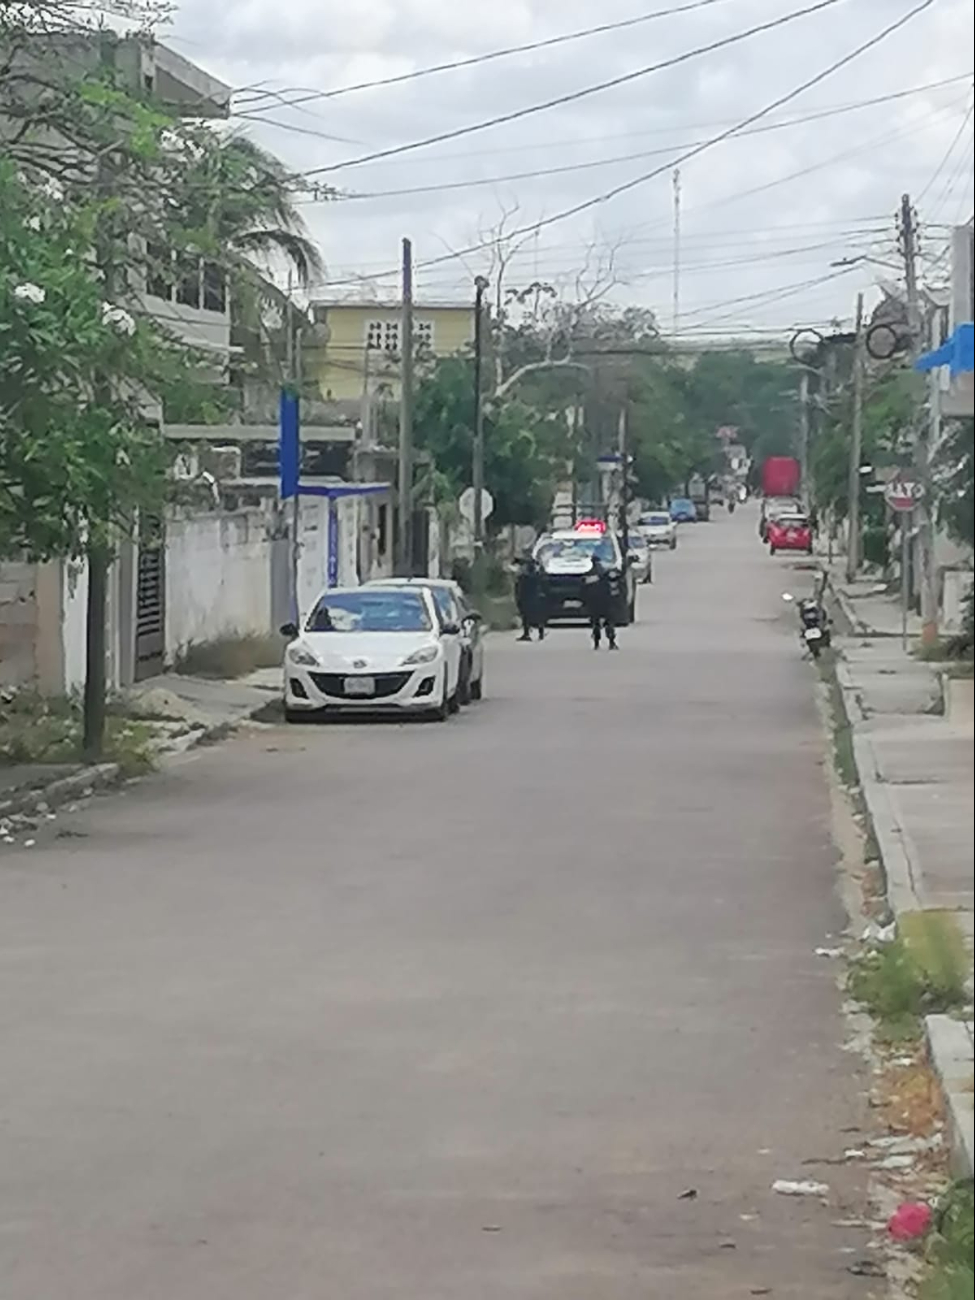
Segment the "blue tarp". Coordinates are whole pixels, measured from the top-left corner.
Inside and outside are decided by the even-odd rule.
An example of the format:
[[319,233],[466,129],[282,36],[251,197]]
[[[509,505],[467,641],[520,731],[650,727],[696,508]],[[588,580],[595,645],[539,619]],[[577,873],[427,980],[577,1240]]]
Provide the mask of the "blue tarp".
[[915,368],[920,371],[927,371],[944,366],[948,366],[952,377],[975,371],[975,324],[967,322],[957,327],[953,333],[940,348],[921,355],[915,363]]

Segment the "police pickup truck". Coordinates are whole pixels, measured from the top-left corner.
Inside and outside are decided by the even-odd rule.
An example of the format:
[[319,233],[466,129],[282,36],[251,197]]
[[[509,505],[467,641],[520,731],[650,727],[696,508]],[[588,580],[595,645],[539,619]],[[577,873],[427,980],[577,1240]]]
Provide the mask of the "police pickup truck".
[[628,558],[624,557],[620,538],[600,520],[580,522],[574,529],[556,531],[539,536],[532,554],[542,573],[548,621],[578,619],[587,617],[584,595],[584,579],[591,569],[594,556],[606,572],[615,570],[625,575],[619,603],[614,616],[616,626],[625,626],[635,621],[636,577]]

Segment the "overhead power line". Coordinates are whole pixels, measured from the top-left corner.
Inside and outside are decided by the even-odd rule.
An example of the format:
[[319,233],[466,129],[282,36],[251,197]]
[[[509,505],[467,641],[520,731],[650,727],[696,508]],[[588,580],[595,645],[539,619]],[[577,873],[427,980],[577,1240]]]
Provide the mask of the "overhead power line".
[[[351,192],[337,196],[340,201],[359,201],[408,196],[486,186],[514,181],[578,172],[668,154],[675,148],[690,148],[700,144],[698,140],[630,154],[498,176],[471,178],[461,180],[375,191]],[[930,85],[896,92],[843,106],[819,110],[781,122],[768,123],[739,133],[735,138],[747,138],[754,135],[774,132],[904,98],[931,88]],[[953,78],[933,84],[940,87],[956,82],[963,78]]]
[[419,140],[365,154],[330,165],[308,170],[304,175],[309,176],[338,171],[410,152],[505,124],[603,92],[741,42],[761,33],[778,28],[804,17],[833,7],[844,0],[818,0],[813,4],[680,54],[611,79],[529,106]]
[[972,118],[974,104],[970,104],[952,140],[932,175],[916,197],[918,204],[926,196],[943,171]]
[[[507,233],[510,239],[530,234],[594,208],[665,173],[732,137],[825,80],[881,43],[933,4],[935,0],[921,0],[902,16],[817,73],[728,128],[712,136],[707,140],[649,171],[586,200]],[[491,247],[493,240],[485,239],[465,248],[421,262],[419,269],[456,260]],[[361,282],[365,278],[386,279],[396,271],[388,270],[378,275],[358,278],[351,283]]]
[[[253,98],[272,97],[277,99],[286,107],[297,106],[308,102],[328,100],[359,91],[396,85],[451,71],[458,70],[517,55],[554,47],[594,36],[631,28],[664,18],[688,13],[728,2],[728,0],[690,0],[690,2],[549,38],[492,51],[482,54],[429,66],[409,72],[340,87],[326,91],[297,88],[293,92],[296,97],[289,100],[282,99],[282,92],[264,91]],[[244,117],[249,115],[246,110],[238,115]]]

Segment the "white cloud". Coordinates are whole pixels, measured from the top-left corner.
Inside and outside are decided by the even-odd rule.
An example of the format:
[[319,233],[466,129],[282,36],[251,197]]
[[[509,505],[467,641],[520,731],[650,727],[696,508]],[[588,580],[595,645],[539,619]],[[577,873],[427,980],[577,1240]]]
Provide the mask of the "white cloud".
[[[501,127],[372,164],[322,173],[321,179],[355,191],[384,191],[528,172],[529,177],[475,188],[304,207],[335,280],[396,266],[400,236],[412,236],[420,263],[473,242],[504,206],[519,205],[518,223],[528,225],[675,158],[682,146],[747,116],[847,52],[911,7],[912,0],[846,0],[830,9],[675,68]],[[740,323],[777,324],[847,315],[865,269],[794,294],[789,287],[832,273],[829,263],[861,252],[890,256],[893,214],[902,191],[921,192],[961,124],[971,86],[964,81],[924,94],[722,144],[683,167],[684,222],[682,306],[688,328],[731,313],[721,329]],[[561,0],[494,0],[487,6],[452,0],[293,0],[288,6],[256,0],[214,14],[206,0],[184,0],[171,36],[177,49],[238,87],[263,85],[290,97],[292,87],[326,90],[664,8],[667,0]],[[247,128],[298,171],[333,166],[353,156],[447,131],[604,80],[784,14],[785,0],[723,0],[706,9],[483,65],[289,108],[265,99]],[[514,275],[571,278],[592,238],[619,245],[618,263],[628,283],[616,295],[669,312],[672,208],[669,166],[660,177],[582,215],[547,227],[526,247]],[[898,34],[771,117],[771,122],[866,99],[969,71],[974,25],[970,0],[940,0]],[[921,206],[922,221],[966,219],[972,204],[971,123]],[[419,271],[420,288],[439,295],[466,293],[485,256]],[[538,171],[655,150],[658,155],[542,177]],[[730,301],[767,292],[770,300]]]

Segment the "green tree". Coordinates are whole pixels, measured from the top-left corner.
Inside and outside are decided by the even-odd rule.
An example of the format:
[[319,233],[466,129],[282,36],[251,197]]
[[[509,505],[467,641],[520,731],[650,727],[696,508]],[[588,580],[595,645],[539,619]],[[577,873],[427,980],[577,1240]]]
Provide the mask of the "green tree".
[[[490,520],[492,528],[511,524],[543,524],[548,516],[559,465],[560,451],[564,453],[565,424],[558,413],[544,414],[513,396],[499,402],[486,402],[484,415],[485,485],[495,498],[495,508]],[[441,358],[420,382],[415,401],[415,425],[417,445],[431,454],[447,491],[454,497],[471,483],[473,440],[473,361],[466,356]]]

